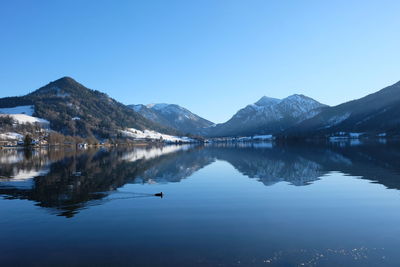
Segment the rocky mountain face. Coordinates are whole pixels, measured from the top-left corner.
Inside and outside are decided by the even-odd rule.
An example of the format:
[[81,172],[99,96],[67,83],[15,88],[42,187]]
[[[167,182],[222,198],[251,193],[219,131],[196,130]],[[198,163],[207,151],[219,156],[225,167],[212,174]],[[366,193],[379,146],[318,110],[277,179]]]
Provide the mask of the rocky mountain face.
[[266,97],[263,97],[255,103],[247,106],[239,111],[227,122],[208,128],[206,135],[215,137],[224,136],[241,136],[260,134],[275,134],[280,132],[301,122],[318,114],[326,108],[328,107],[313,99],[303,95],[298,95],[296,94],[283,99],[278,99]]
[[351,101],[334,107],[326,108],[314,117],[305,120],[295,127],[287,130],[285,134],[289,136],[308,136],[332,134],[338,132],[354,132],[358,133],[362,132],[379,134],[384,133],[395,134],[400,132],[400,81],[377,92],[356,100]]
[[213,123],[201,117],[178,105],[172,104],[154,104],[144,105],[140,104],[138,105],[130,105],[128,106],[147,119],[155,123],[176,129],[178,131],[185,134],[201,134],[204,128],[211,127]]

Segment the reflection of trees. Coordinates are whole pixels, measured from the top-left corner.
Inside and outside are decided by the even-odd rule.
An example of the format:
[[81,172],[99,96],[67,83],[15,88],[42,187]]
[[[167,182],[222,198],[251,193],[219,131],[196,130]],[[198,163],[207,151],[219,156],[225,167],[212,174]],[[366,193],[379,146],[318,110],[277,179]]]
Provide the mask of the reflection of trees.
[[[27,199],[37,201],[39,206],[60,209],[60,215],[71,216],[90,201],[101,199],[108,195],[108,191],[114,190],[130,182],[162,182],[179,181],[211,161],[199,154],[200,149],[193,149],[192,151],[178,150],[174,153],[161,154],[156,157],[141,157],[133,162],[125,160],[127,153],[132,153],[131,149],[124,149],[98,150],[89,150],[84,153],[67,153],[59,160],[51,164],[46,175],[34,177],[34,185],[29,189],[12,186],[0,186],[0,193],[12,198]],[[19,168],[30,168],[37,163],[30,158],[10,165]],[[147,153],[147,156],[155,152],[150,149],[133,149],[140,154]],[[49,157],[43,162],[50,162]]]
[[0,179],[11,178],[18,175],[18,173],[23,172],[40,172],[45,169],[53,162],[55,162],[72,155],[76,156],[87,152],[85,151],[68,148],[66,149],[39,149],[35,150],[27,149],[22,150],[12,149],[8,149],[0,150]]
[[[337,171],[375,181],[391,188],[400,189],[400,166],[397,161],[400,157],[400,147],[392,144],[384,145],[370,145],[350,147],[343,147],[316,145],[295,144],[287,145],[248,147],[250,146],[190,147],[178,146],[146,148],[125,148],[78,151],[72,150],[35,150],[31,151],[17,150],[0,150],[0,193],[8,198],[15,198],[33,200],[40,206],[55,209],[59,215],[72,216],[81,209],[94,201],[103,199],[109,192],[129,183],[161,183],[178,182],[190,176],[198,170],[216,160],[223,160],[228,162],[244,175],[259,180],[265,185],[271,185],[281,181],[285,181],[294,185],[308,185],[330,171]],[[31,186],[19,186],[19,181],[30,178]],[[25,177],[29,174],[34,177]],[[22,170],[25,176],[21,175]]]

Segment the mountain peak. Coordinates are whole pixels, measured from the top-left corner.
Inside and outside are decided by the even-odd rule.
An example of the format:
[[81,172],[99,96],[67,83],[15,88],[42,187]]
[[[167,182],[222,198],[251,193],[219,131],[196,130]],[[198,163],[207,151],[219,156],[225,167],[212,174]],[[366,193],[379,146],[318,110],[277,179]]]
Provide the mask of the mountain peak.
[[64,76],[60,78],[52,82],[76,82],[76,80],[71,77],[67,76]]
[[268,96],[264,96],[260,98],[255,104],[259,106],[264,106],[276,104],[280,102],[281,100],[276,98],[266,97]]
[[310,98],[302,94],[293,94],[287,97],[287,98],[291,99],[302,98]]
[[49,94],[54,94],[58,96],[67,96],[67,94],[74,93],[78,93],[89,89],[84,86],[72,78],[67,76],[63,77],[51,82],[30,94],[36,95]]
[[59,87],[84,87],[83,85],[78,82],[74,79],[68,76],[64,76],[64,77],[58,79],[54,81],[49,83],[49,84],[56,85]]
[[284,129],[287,129],[306,119],[310,118],[318,114],[325,105],[322,104],[311,98],[301,94],[295,94],[282,99],[271,98],[265,96],[260,99],[254,104],[249,105],[237,112],[231,119],[224,123],[218,125],[210,130],[208,135],[213,136],[234,136],[263,134],[275,134],[280,132]]
[[160,103],[154,103],[146,105],[147,109],[148,108],[159,110],[167,107],[171,105],[172,104]]
[[292,104],[296,102],[299,103],[303,104],[310,103],[319,106],[327,106],[310,97],[306,96],[302,94],[294,94],[287,97],[282,100],[283,103],[287,103]]
[[161,125],[165,125],[171,128],[177,129],[179,131],[183,133],[192,133],[197,134],[207,127],[210,127],[213,123],[191,112],[185,108],[180,106],[176,104],[160,103],[151,103],[153,104],[141,105],[130,105],[129,107],[133,109],[146,118]]
[[291,95],[287,97],[284,99],[282,100],[292,100],[297,101],[301,100],[299,101],[304,100],[311,100],[315,101],[315,100],[302,94],[295,94]]

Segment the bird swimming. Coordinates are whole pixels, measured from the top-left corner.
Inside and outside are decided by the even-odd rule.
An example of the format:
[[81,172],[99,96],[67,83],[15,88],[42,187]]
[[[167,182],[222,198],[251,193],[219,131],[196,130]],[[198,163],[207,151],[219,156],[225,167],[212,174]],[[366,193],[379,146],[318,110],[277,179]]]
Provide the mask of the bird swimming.
[[161,193],[156,193],[153,195],[161,198],[163,197],[163,192],[159,192]]

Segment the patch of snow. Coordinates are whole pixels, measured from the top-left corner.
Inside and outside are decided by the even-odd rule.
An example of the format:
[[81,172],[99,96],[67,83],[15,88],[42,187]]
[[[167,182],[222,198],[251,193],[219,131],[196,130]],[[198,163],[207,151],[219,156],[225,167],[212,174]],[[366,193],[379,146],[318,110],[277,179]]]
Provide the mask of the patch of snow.
[[151,103],[153,104],[148,104],[147,107],[150,108],[154,109],[159,110],[163,109],[169,106],[169,104],[163,103],[157,103],[159,104]]
[[20,170],[15,174],[11,177],[12,181],[23,181],[34,178],[38,176],[42,176],[47,174],[49,173],[49,169],[42,169],[42,170],[35,171],[37,170],[28,170],[30,171],[24,170]]
[[264,110],[264,106],[259,105],[255,104],[252,104],[247,106],[250,107],[254,109],[256,111],[260,111]]
[[20,133],[11,132],[8,132],[0,134],[0,140],[22,140],[24,138],[23,135],[19,134]]
[[136,104],[138,105],[133,105],[129,106],[136,112],[139,112],[144,106],[145,108],[145,106],[141,104]]
[[56,96],[59,97],[64,98],[70,96],[70,94],[63,92],[64,91],[60,88],[56,86],[52,86],[49,90],[49,92],[54,91]]
[[50,123],[47,120],[35,117],[32,116],[34,112],[34,106],[32,105],[27,105],[23,106],[18,106],[11,108],[0,108],[0,116],[8,116],[12,118],[15,122],[20,124],[31,123],[38,123],[43,125],[47,125]]
[[64,98],[70,96],[70,94],[66,93],[61,93],[59,90],[56,95],[56,96]]
[[335,116],[331,118],[328,121],[328,125],[324,128],[329,128],[334,126],[342,122],[350,117],[351,113],[349,112],[346,113],[342,115]]
[[278,99],[266,97],[263,97],[255,103],[247,106],[236,113],[233,117],[234,118],[241,121],[240,123],[244,125],[246,124],[255,125],[266,124],[274,121],[278,121],[287,117],[293,118],[297,120],[297,123],[314,116],[320,113],[320,108],[324,106],[324,105],[315,100],[302,95],[293,95],[282,99]]
[[257,106],[267,106],[276,104],[280,102],[282,100],[280,99],[274,98],[263,96],[262,98],[257,101],[254,105]]
[[121,131],[124,135],[135,139],[142,140],[150,139],[151,140],[161,140],[166,143],[173,143],[177,142],[190,143],[195,142],[197,141],[193,139],[188,137],[183,136],[183,137],[169,135],[150,130],[145,130],[143,131],[132,128],[128,128],[128,129]]
[[3,115],[5,114],[0,114],[0,116],[8,116],[12,118],[15,122],[19,124],[34,123],[38,123],[44,126],[47,125],[49,125],[49,121],[39,118],[28,115],[22,114],[11,114]]
[[10,108],[0,108],[0,113],[3,114],[25,114],[29,116],[32,116],[34,112],[34,106],[32,105],[27,105],[23,106],[18,106]]

